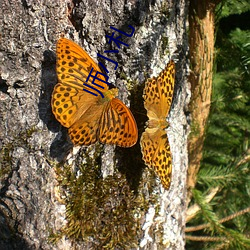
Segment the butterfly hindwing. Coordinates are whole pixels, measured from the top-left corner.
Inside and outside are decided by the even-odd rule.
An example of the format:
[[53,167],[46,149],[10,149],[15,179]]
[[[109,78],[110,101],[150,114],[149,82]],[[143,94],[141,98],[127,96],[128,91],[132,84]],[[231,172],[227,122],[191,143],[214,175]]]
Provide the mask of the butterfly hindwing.
[[141,142],[141,147],[143,154],[143,159],[146,165],[152,168],[153,168],[160,178],[163,186],[165,187],[163,188],[169,189],[171,180],[172,166],[172,162],[170,148],[167,135],[164,130],[160,129],[150,131],[153,130],[148,128],[143,132]]
[[137,129],[136,123],[132,114],[130,110],[117,98],[113,98],[109,104],[106,107],[101,118],[101,124],[99,132],[99,138],[102,143],[111,144],[115,143],[117,145],[123,147],[131,147],[136,143],[138,138]]
[[54,90],[52,96],[52,110],[56,118],[62,125],[66,127],[70,127],[72,124],[72,118],[76,112],[77,110],[77,105],[73,103],[73,98],[77,95],[79,91],[77,89],[70,87],[65,87],[65,86],[61,84],[57,84],[54,88]]

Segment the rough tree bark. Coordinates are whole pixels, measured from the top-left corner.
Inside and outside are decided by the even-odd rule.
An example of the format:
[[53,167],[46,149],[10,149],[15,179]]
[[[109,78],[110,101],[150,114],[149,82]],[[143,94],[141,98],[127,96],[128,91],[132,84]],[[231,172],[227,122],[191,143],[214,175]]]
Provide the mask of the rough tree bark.
[[[186,30],[187,4],[185,0],[172,1],[137,1],[131,0],[105,1],[66,1],[0,0],[0,6],[0,103],[0,145],[1,149],[0,162],[1,195],[0,212],[0,249],[102,249],[106,247],[113,249],[184,249],[185,206],[186,194],[187,146],[188,125],[184,111],[187,106],[190,92],[187,82],[187,35]],[[129,105],[137,120],[140,135],[144,128],[145,112],[142,116],[142,90],[147,77],[158,74],[171,57],[176,61],[176,83],[173,103],[169,118],[170,126],[168,132],[173,158],[173,173],[170,191],[163,190],[159,181],[151,171],[142,164],[139,144],[130,149],[123,149],[99,144],[89,147],[73,148],[67,137],[67,131],[59,125],[52,114],[50,103],[52,90],[57,81],[55,66],[55,44],[59,37],[63,34],[81,45],[94,59],[98,53],[111,48],[104,36],[111,33],[110,25],[122,30],[127,31],[128,24],[136,28],[134,36],[124,41],[129,44],[129,48],[122,48],[117,56],[112,58],[119,63],[118,71],[112,71],[112,65],[108,64],[110,80],[120,89],[120,98]],[[98,209],[96,214],[84,207]],[[84,204],[76,211],[74,205]],[[82,178],[86,178],[85,182],[77,183]],[[98,178],[94,177],[95,171],[99,173]]]

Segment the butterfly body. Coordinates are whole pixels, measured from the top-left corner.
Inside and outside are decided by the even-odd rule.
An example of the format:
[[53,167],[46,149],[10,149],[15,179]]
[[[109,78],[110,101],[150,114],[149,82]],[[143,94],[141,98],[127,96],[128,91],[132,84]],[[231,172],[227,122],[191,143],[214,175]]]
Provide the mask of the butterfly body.
[[158,77],[153,77],[152,79],[148,79],[145,85],[143,96],[144,100],[144,106],[147,111],[147,115],[149,119],[147,123],[147,127],[142,134],[140,142],[143,159],[146,165],[154,169],[159,176],[161,180],[161,182],[165,189],[169,189],[171,181],[172,165],[172,161],[169,142],[165,130],[169,125],[166,119],[171,105],[174,87],[174,83],[175,71],[174,62],[170,61],[164,70],[160,73]]
[[102,98],[103,97],[98,97],[98,102],[100,103],[104,103],[110,101],[117,96],[118,96],[118,90],[117,88],[113,88],[113,89],[108,90],[103,93],[104,97]]
[[159,128],[164,129],[168,128],[169,124],[166,120],[167,119],[150,119],[147,123],[147,128],[150,129],[157,129]]
[[[130,110],[116,97],[118,94],[118,88],[109,89],[104,77],[101,73],[98,80],[97,78],[94,85],[91,78],[88,82],[88,85],[84,86],[91,70],[93,75],[101,71],[98,66],[82,48],[73,42],[64,38],[60,38],[57,44],[57,67],[58,83],[54,88],[52,95],[52,110],[57,120],[64,126],[68,128],[68,132],[71,140],[75,145],[83,145],[87,146],[99,141],[102,143],[113,144],[123,147],[131,147],[137,142],[138,134],[136,122]],[[85,91],[84,89],[91,92],[95,89],[95,95]]]

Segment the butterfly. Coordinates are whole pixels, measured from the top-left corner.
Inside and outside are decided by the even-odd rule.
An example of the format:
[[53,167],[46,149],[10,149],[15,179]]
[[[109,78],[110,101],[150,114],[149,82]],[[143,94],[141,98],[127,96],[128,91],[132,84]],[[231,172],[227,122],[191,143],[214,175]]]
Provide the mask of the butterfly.
[[169,124],[166,120],[168,114],[170,109],[173,95],[175,75],[175,65],[173,61],[170,61],[167,65],[165,69],[160,73],[158,77],[154,77],[146,81],[144,90],[143,94],[144,102],[144,106],[147,111],[147,115],[149,119],[147,123],[147,127],[142,134],[140,142],[143,159],[146,165],[153,168],[160,178],[162,184],[165,189],[169,189],[171,181],[172,165],[172,161],[170,147],[167,135],[165,131]]
[[[98,141],[107,144],[114,144],[123,147],[131,147],[137,142],[138,136],[137,126],[134,118],[130,110],[116,97],[118,94],[118,88],[109,89],[106,79],[103,75],[98,74],[98,78],[94,82],[90,79],[87,83],[88,85],[84,86],[91,70],[93,75],[101,71],[97,64],[93,60],[82,48],[72,41],[65,38],[60,38],[57,43],[56,52],[57,56],[56,71],[57,69],[58,82],[55,86],[52,95],[52,111],[59,122],[68,129],[69,136],[74,145],[91,145]],[[100,95],[95,95],[88,92],[92,92],[95,88]]]

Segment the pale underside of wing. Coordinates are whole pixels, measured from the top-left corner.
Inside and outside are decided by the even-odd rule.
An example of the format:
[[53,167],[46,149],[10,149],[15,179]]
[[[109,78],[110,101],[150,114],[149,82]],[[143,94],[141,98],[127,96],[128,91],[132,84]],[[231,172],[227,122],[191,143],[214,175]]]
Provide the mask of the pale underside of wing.
[[151,129],[147,128],[143,133],[141,139],[141,147],[144,163],[149,167],[153,168],[157,174],[160,178],[162,184],[165,189],[169,189],[171,181],[172,166],[172,162],[169,141],[166,132],[162,129],[155,128]]

